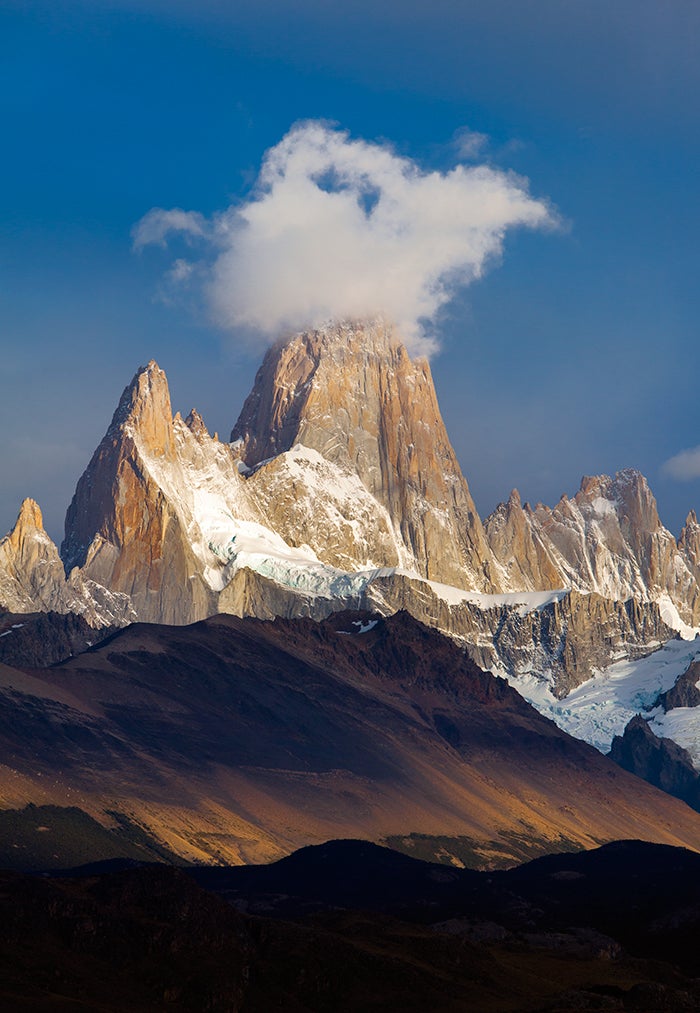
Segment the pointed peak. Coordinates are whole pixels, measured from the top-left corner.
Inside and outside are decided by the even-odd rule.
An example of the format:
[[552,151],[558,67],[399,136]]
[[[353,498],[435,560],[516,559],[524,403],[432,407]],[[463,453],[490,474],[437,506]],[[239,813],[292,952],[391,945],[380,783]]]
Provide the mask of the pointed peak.
[[522,507],[521,498],[518,490],[515,487],[511,492],[508,501],[508,506],[518,507]]
[[243,458],[250,467],[289,448],[296,442],[305,442],[313,411],[335,415],[365,413],[364,407],[377,395],[371,411],[377,411],[378,402],[402,399],[415,405],[414,414],[427,404],[430,419],[437,413],[437,404],[427,360],[412,361],[393,324],[377,316],[373,319],[331,321],[318,328],[301,331],[274,345],[268,350],[257,373],[253,387],[231,432],[230,441],[244,440]]
[[36,501],[30,498],[25,498],[22,502],[18,516],[12,533],[21,528],[25,530],[32,528],[40,531],[44,530],[42,513],[40,508]]
[[20,550],[24,543],[38,541],[49,543],[50,540],[44,529],[42,514],[38,505],[32,498],[24,498],[17,519],[11,531],[4,541],[8,542],[16,551]]
[[200,413],[194,408],[192,408],[185,420],[185,424],[196,438],[208,437],[209,433]]
[[696,511],[693,509],[691,509],[688,514],[685,521],[685,527],[693,527],[698,525],[698,521]]
[[123,392],[108,431],[108,436],[113,437],[120,431],[130,430],[133,436],[136,432],[155,448],[163,448],[168,442],[168,436],[172,420],[169,390],[166,374],[153,359],[144,366],[140,367]]

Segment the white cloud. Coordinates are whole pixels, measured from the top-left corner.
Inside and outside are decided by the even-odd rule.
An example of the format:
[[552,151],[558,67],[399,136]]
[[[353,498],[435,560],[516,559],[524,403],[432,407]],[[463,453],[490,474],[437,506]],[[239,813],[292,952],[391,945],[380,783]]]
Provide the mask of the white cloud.
[[134,226],[131,232],[133,249],[137,251],[148,245],[157,245],[165,248],[167,239],[172,233],[186,234],[192,237],[201,237],[205,235],[206,229],[206,219],[200,213],[191,211],[187,212],[179,208],[167,210],[159,208],[153,208]]
[[662,467],[662,471],[669,476],[681,481],[689,481],[695,479],[700,478],[700,446],[696,446],[682,451],[665,461]]
[[412,160],[398,155],[387,145],[351,139],[348,134],[318,121],[297,124],[265,157],[251,198],[218,214],[210,224],[194,212],[152,210],[134,228],[134,246],[139,248],[149,243],[163,244],[174,230],[209,239],[213,262],[202,265],[207,275],[205,290],[212,315],[221,326],[274,339],[286,331],[318,325],[330,318],[362,318],[381,314],[394,321],[414,351],[428,351],[435,346],[430,332],[437,315],[458,287],[470,284],[501,254],[506,230],[518,226],[537,228],[554,225],[556,218],[547,202],[531,198],[524,179],[481,165],[457,165],[448,172],[424,171]]
[[192,275],[195,270],[195,265],[184,259],[180,258],[175,260],[168,274],[169,279],[175,284],[182,284],[186,283],[190,280]]
[[483,150],[487,146],[489,139],[487,135],[479,132],[473,131],[466,127],[462,127],[456,131],[453,137],[453,143],[458,155],[460,159],[470,160],[476,158]]

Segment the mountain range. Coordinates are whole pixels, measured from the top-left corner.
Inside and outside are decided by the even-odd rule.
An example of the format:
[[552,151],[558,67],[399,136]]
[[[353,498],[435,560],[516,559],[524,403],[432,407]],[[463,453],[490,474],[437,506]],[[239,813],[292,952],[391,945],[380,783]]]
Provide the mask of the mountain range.
[[[646,479],[633,469],[583,479],[579,492],[552,507],[522,503],[517,491],[482,522],[444,427],[427,360],[411,358],[392,325],[380,320],[334,323],[279,343],[268,351],[228,440],[210,434],[199,412],[173,415],[166,376],[154,361],[139,370],[122,395],[109,428],[76,486],[60,551],[44,531],[39,505],[25,499],[14,528],[0,543],[0,671],[3,695],[15,718],[4,734],[4,805],[73,805],[104,822],[109,811],[178,856],[236,861],[274,857],[301,844],[342,833],[426,848],[425,856],[486,864],[523,857],[523,839],[544,851],[631,836],[700,848],[700,818],[684,805],[636,780],[565,732],[607,751],[638,712],[654,742],[666,735],[684,750],[686,802],[699,796],[687,780],[700,765],[700,730],[691,667],[700,656],[700,525],[691,511],[678,540],[663,526]],[[674,778],[645,770],[649,750],[631,730],[624,766],[669,791]],[[565,730],[559,733],[521,699],[522,695]],[[265,668],[264,688],[253,688],[255,664]],[[62,775],[48,786],[58,756]]]

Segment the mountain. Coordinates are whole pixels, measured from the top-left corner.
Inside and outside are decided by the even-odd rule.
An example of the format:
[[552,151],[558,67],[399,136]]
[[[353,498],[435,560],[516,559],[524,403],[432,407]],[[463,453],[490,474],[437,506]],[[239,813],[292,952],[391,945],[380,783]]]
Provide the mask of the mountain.
[[553,509],[539,504],[534,508],[521,504],[517,491],[486,520],[485,526],[490,546],[499,562],[509,571],[509,580],[521,589],[541,590],[558,586],[566,586],[584,592],[594,592],[607,599],[621,601],[631,599],[660,602],[665,619],[678,623],[677,611],[683,621],[693,625],[700,621],[700,592],[693,555],[696,535],[690,516],[679,544],[660,521],[655,500],[644,477],[634,469],[628,469],[609,476],[583,477],[580,489],[573,499],[563,496]]
[[343,578],[345,574],[400,566],[427,577],[484,591],[500,586],[481,523],[441,421],[427,361],[413,363],[391,329],[377,323],[305,333],[268,353],[228,445],[211,437],[198,413],[173,418],[165,375],[153,361],[139,371],[125,391],[110,426],[79,484],[66,518],[66,536],[61,550],[67,571],[76,566],[89,577],[129,596],[140,619],[186,623],[227,608],[219,594],[245,562],[283,584],[334,597],[356,594],[367,581]]
[[210,438],[193,413],[186,422],[178,415],[172,417],[167,379],[154,361],[139,371],[122,395],[109,428],[78,484],[66,518],[66,535],[60,551],[67,570],[78,566],[82,573],[129,596],[140,619],[176,623],[192,621],[216,611],[215,597],[207,569],[219,515],[214,513],[210,530],[202,531],[200,519],[219,489],[226,488],[220,513],[237,505],[237,487],[242,482],[228,449]]
[[[27,500],[13,532],[0,542],[0,607],[6,614],[3,638],[14,630],[16,615],[44,612],[81,616],[96,631],[136,621],[184,625],[221,613],[244,616],[321,619],[349,608],[388,616],[401,609],[458,640],[478,664],[508,677],[532,702],[572,731],[577,710],[557,704],[597,674],[624,660],[635,663],[676,636],[694,637],[699,605],[700,526],[691,511],[678,543],[662,525],[647,481],[634,470],[583,479],[579,493],[550,507],[523,505],[516,491],[482,525],[441,419],[428,363],[411,359],[391,325],[379,320],[337,324],[297,335],[268,351],[228,443],[210,435],[199,412],[173,416],[166,376],[154,361],[139,369],[123,393],[108,430],[79,482],[67,515],[61,555],[44,532],[38,507]],[[53,663],[78,646],[74,633],[57,633],[42,658],[26,630],[8,658]],[[609,737],[605,749],[633,715],[624,706]],[[597,746],[601,740],[594,723],[582,723]]]
[[130,841],[169,851],[188,861],[266,862],[300,846],[340,835],[385,841],[419,856],[484,867],[511,864],[535,854],[633,837],[700,849],[700,814],[625,772],[593,748],[568,736],[526,703],[507,683],[479,670],[457,643],[400,612],[384,620],[346,612],[319,622],[306,619],[265,621],[221,615],[187,627],[134,624],[74,658],[40,671],[0,666],[2,777],[4,805],[78,806],[107,828],[128,828]]
[[[310,614],[322,598],[321,612],[355,603],[373,581],[399,576],[414,581],[412,612],[420,615],[422,595],[446,596],[435,584],[488,595],[573,589],[612,602],[633,600],[646,607],[640,625],[681,629],[696,616],[698,597],[694,557],[700,530],[690,515],[679,544],[662,525],[644,477],[632,471],[585,480],[573,501],[564,497],[555,508],[522,506],[516,492],[482,525],[442,422],[427,361],[412,361],[394,330],[382,321],[335,325],[298,335],[268,351],[228,443],[210,435],[199,413],[173,417],[166,376],[154,361],[139,370],[125,390],[109,427],[80,481],[68,511],[61,558],[72,585],[109,589],[142,620],[183,624],[232,608],[229,599],[241,597],[229,584],[246,567],[286,588],[313,599],[297,606]],[[34,520],[38,508],[27,504],[0,560],[0,602],[7,611],[73,611],[52,543]],[[626,624],[619,637],[646,648],[654,638]],[[110,622],[118,621],[118,610],[111,606]],[[98,601],[93,619],[105,609]]]
[[73,571],[66,580],[63,564],[56,547],[44,529],[40,507],[32,499],[24,499],[13,530],[0,541],[0,607],[7,613],[21,613],[38,611],[62,614],[71,613],[82,618],[91,626],[98,628],[111,625],[121,625],[134,619],[135,615],[129,597],[92,580],[79,571]]
[[427,359],[411,360],[394,329],[381,320],[367,323],[330,325],[325,329],[301,334],[290,341],[273,347],[266,355],[230,438],[240,444],[241,459],[251,468],[301,445],[314,450],[345,473],[356,475],[373,498],[387,511],[396,543],[397,559],[381,559],[380,565],[401,565],[431,579],[479,591],[501,591],[499,574],[485,540],[481,522],[442,421]]

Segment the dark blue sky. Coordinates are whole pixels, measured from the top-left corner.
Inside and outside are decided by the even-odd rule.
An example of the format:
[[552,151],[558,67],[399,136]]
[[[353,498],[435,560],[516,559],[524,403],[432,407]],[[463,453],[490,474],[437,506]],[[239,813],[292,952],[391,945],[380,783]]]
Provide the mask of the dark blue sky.
[[427,168],[448,169],[456,156],[452,139],[464,127],[489,136],[480,160],[528,178],[533,196],[551,200],[567,223],[565,230],[509,232],[501,263],[456,297],[441,325],[442,350],[432,363],[443,414],[480,511],[485,515],[516,485],[524,498],[552,503],[585,475],[637,466],[647,475],[659,501],[662,518],[676,533],[690,506],[700,507],[700,477],[680,481],[661,470],[665,460],[700,443],[700,416],[696,388],[700,288],[696,281],[700,216],[700,9],[696,3],[619,0],[615,3],[405,1],[335,5],[315,0],[223,3],[152,0],[35,3],[16,0],[0,10],[2,158],[0,162],[0,422],[3,434],[0,530],[9,530],[24,494],[36,497],[56,538],[76,481],[105,429],[121,391],[139,365],[154,356],[168,373],[175,409],[199,408],[211,429],[228,433],[252,381],[260,352],[214,326],[196,302],[159,300],[172,255],[155,248],[131,251],[130,229],[149,209],[179,207],[209,215],[246,196],[265,154],[300,119],[336,121],[356,139],[383,140]]

